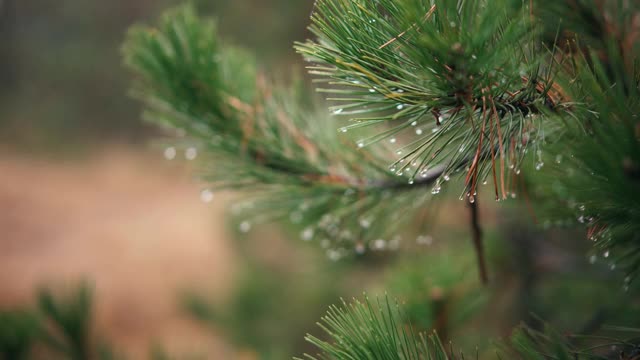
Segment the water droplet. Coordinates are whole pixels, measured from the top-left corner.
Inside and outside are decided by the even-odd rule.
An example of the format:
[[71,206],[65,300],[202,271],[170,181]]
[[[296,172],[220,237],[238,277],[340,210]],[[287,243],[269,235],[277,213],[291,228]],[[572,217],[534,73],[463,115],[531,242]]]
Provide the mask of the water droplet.
[[431,193],[435,195],[440,193],[441,189],[441,185],[437,182],[436,183],[433,188],[432,187]]
[[402,153],[402,150],[397,150],[396,153],[398,155],[402,155],[403,151]]
[[342,127],[341,129],[340,127],[340,131],[344,133],[345,133],[349,130],[345,127]]
[[343,109],[335,109],[333,112],[333,114],[338,115],[342,113],[343,111]]
[[404,104],[399,104],[395,107],[399,110],[402,110],[404,108]]
[[188,160],[193,160],[197,157],[198,153],[197,149],[194,147],[190,147],[185,150],[185,158]]
[[394,142],[395,144],[397,140],[394,136],[393,138],[391,138],[390,137],[389,142],[393,144]]
[[377,91],[373,88],[370,88],[369,91],[370,93],[374,93]]
[[610,254],[610,253],[607,249],[607,251],[605,251],[604,255],[603,253],[604,258],[608,258]]
[[421,135],[423,134],[423,130],[419,128],[415,130],[416,135]]
[[360,226],[363,228],[367,229],[371,226],[371,222],[370,220],[365,218],[361,218],[359,221]]
[[413,185],[414,183],[414,179],[412,178],[410,179],[409,179],[408,183],[409,185]]
[[595,255],[591,255],[589,259],[589,263],[591,264],[595,264],[595,263],[597,260],[597,256]]
[[515,170],[516,175],[519,175],[521,172],[521,168],[520,170],[519,168]]
[[327,256],[330,260],[335,262],[336,261],[340,260],[341,256],[340,252],[338,250],[330,249],[328,250],[327,251]]
[[470,197],[469,195],[469,203],[471,203],[471,204],[475,203],[475,196],[471,195]]
[[558,155],[555,157],[555,161],[558,165],[559,164],[562,162],[562,155]]
[[176,156],[177,153],[175,147],[170,146],[172,147],[167,147],[164,151],[164,155],[165,159],[169,160],[173,160]]
[[450,176],[447,174],[445,174],[443,178],[445,181],[449,181],[450,180]]
[[616,269],[616,264],[611,264],[610,266],[610,270],[612,270],[612,271]]
[[453,21],[451,21],[449,25],[451,25],[449,26],[453,28],[456,27],[456,23]]
[[539,162],[535,165],[535,169],[539,171],[544,165],[544,163],[543,162]]
[[364,146],[364,142],[362,141],[358,141],[357,143],[357,147],[359,148],[363,148]]
[[213,200],[214,196],[214,192],[209,189],[205,189],[201,191],[200,196],[200,200],[205,203],[209,203]]
[[252,225],[249,221],[242,221],[239,226],[239,230],[244,233],[250,232]]
[[417,237],[416,242],[418,245],[422,245],[429,246],[433,243],[433,238],[429,235],[421,235]]
[[517,196],[517,194],[515,193],[511,193],[511,198],[515,199]]
[[411,126],[417,126],[417,121],[413,121],[411,124]]
[[376,250],[384,250],[386,246],[386,241],[383,239],[378,239],[373,242],[373,248]]
[[313,239],[314,234],[314,230],[310,227],[303,230],[300,235],[301,239],[305,241],[309,241]]
[[459,152],[462,153],[463,153],[465,149],[464,145],[461,145],[459,149]]
[[477,60],[477,56],[474,54],[471,56],[473,60]]

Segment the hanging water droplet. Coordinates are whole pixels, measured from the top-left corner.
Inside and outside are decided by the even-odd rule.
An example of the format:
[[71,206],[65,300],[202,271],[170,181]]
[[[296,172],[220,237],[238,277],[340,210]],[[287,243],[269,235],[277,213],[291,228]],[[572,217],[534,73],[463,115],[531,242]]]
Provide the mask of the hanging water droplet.
[[305,241],[309,241],[313,239],[314,234],[314,230],[313,229],[309,227],[310,228],[305,228],[301,233],[300,235],[301,239]]
[[327,251],[327,256],[330,260],[335,262],[336,261],[340,260],[341,256],[340,252],[338,250],[330,249],[328,250]]
[[175,147],[171,146],[172,147],[167,147],[164,151],[164,155],[165,159],[169,160],[173,160],[176,156],[177,152]]
[[343,111],[343,109],[339,108],[341,109],[335,109],[333,112],[333,114],[338,115],[342,113]]
[[363,148],[364,146],[364,142],[362,141],[358,141],[357,143],[357,147],[359,148]]
[[453,21],[451,21],[449,25],[451,25],[449,26],[453,28],[456,27],[456,23]]
[[365,218],[361,218],[359,221],[360,226],[363,228],[368,229],[371,225],[371,221],[369,219]]
[[201,191],[200,196],[200,200],[205,203],[208,203],[212,201],[214,197],[214,193],[209,189],[205,189]]
[[417,121],[413,121],[411,124],[411,126],[417,126],[418,122]]
[[402,150],[397,150],[396,153],[398,155],[402,155],[403,151],[402,153]]
[[559,164],[562,162],[562,155],[558,155],[555,157],[555,161],[558,165]]
[[519,175],[521,172],[521,168],[520,170],[519,168],[515,170],[516,175]]
[[404,108],[404,104],[399,104],[395,107],[399,110],[402,110]]
[[539,171],[544,165],[544,163],[543,162],[539,162],[535,165],[535,169]]
[[386,241],[383,239],[378,239],[373,242],[373,248],[376,250],[384,250],[386,246]]
[[474,54],[471,56],[473,60],[477,60],[477,56]]
[[197,157],[198,153],[197,149],[194,147],[190,147],[185,150],[185,158],[188,160],[193,160]]
[[465,148],[464,144],[463,146],[462,144],[459,149],[459,152],[462,153],[464,152]]
[[607,249],[603,255],[604,258],[608,258],[610,254],[610,253]]
[[389,142],[393,144],[394,143],[396,143],[397,139],[394,137],[393,137],[389,139]]
[[340,127],[340,131],[344,133],[345,133],[349,130],[345,127],[342,127],[341,129]]
[[449,181],[450,180],[450,176],[447,174],[445,174],[443,178],[445,181]]
[[410,179],[409,179],[408,183],[409,185],[413,185],[414,183],[414,179],[412,178]]
[[441,189],[441,186],[439,182],[436,182],[436,183],[433,188],[432,187],[431,193],[435,195],[440,193]]
[[416,135],[421,135],[423,134],[423,130],[419,128],[418,127],[415,131]]
[[252,226],[250,222],[248,221],[242,221],[239,226],[239,230],[244,233],[246,233],[250,231]]
[[377,91],[373,88],[370,88],[369,91],[370,93],[374,93]]
[[419,245],[430,246],[433,242],[433,238],[429,235],[421,235],[417,237],[416,242]]
[[469,203],[471,203],[471,204],[475,203],[475,196],[471,195],[470,197],[469,195]]
[[486,181],[485,179],[482,183],[482,185],[487,185],[488,183],[487,179]]

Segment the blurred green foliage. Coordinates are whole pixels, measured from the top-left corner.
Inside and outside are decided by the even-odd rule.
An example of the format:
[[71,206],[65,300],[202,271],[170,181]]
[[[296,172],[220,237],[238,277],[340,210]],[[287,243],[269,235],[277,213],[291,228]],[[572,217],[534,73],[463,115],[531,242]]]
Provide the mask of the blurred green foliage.
[[[119,143],[139,143],[152,130],[139,121],[139,107],[126,96],[128,77],[121,65],[119,50],[126,30],[133,23],[155,18],[162,9],[183,2],[176,0],[119,0],[102,2],[73,0],[63,2],[52,0],[37,1],[3,0],[0,4],[0,79],[3,84],[0,88],[0,143],[21,146],[21,150],[38,151],[74,150],[79,146],[93,145],[109,141]],[[303,40],[312,1],[262,0],[211,1],[197,0],[195,5],[213,14],[219,20],[221,32],[232,41],[255,50],[261,63],[268,63],[269,68],[286,68],[299,60],[292,49],[293,40]]]

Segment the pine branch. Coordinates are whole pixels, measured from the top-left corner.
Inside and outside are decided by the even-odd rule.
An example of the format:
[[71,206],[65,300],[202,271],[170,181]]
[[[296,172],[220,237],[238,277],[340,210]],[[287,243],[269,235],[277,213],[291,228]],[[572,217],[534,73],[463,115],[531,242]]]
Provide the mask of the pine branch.
[[[316,356],[305,354],[303,358],[311,360],[340,360],[344,359],[375,360],[387,359],[392,360],[420,360],[443,359],[449,360],[464,359],[464,355],[457,356],[453,351],[447,351],[436,334],[429,336],[417,334],[406,320],[398,304],[391,304],[388,298],[373,303],[366,297],[364,303],[356,300],[349,304],[343,301],[342,307],[332,306],[318,324],[330,338],[326,341],[310,335],[305,338],[322,352]],[[627,359],[627,354],[637,354],[639,338],[622,339],[614,338],[592,337],[599,343],[594,346],[582,349],[570,344],[569,339],[577,336],[562,336],[546,325],[543,332],[522,325],[515,330],[509,341],[501,344],[495,359],[516,359],[527,360],[550,359],[602,359],[599,349],[613,347],[619,349],[613,358]],[[632,335],[640,330],[625,328],[624,333]]]
[[[311,30],[319,37],[317,41],[298,44],[297,50],[317,65],[310,67],[310,72],[320,77],[326,85],[319,91],[340,96],[329,100],[346,103],[334,107],[336,113],[351,117],[354,124],[343,128],[349,130],[390,122],[391,128],[362,142],[365,146],[397,134],[405,133],[420,125],[417,139],[398,150],[399,163],[419,163],[421,167],[445,165],[445,177],[465,163],[465,155],[475,150],[475,158],[467,171],[465,182],[470,194],[477,192],[477,183],[492,175],[498,199],[507,198],[506,184],[511,173],[504,168],[518,169],[523,155],[529,147],[537,148],[536,140],[541,134],[542,121],[538,114],[547,107],[562,107],[562,92],[551,80],[551,72],[541,73],[538,57],[531,53],[535,48],[526,33],[532,29],[528,15],[518,6],[508,1],[482,7],[476,2],[462,2],[458,9],[447,1],[438,1],[433,5],[418,1],[399,4],[386,0],[376,2],[321,0],[316,3]],[[480,161],[482,154],[491,152],[495,146],[500,150],[490,158]]]
[[471,225],[472,239],[477,258],[480,279],[483,284],[488,284],[487,268],[484,254],[484,250],[482,236],[482,232],[479,220],[479,214],[478,203],[477,199],[469,202]]
[[[124,47],[125,63],[138,75],[133,94],[147,105],[146,119],[183,132],[193,154],[196,150],[205,161],[200,169],[200,177],[211,186],[211,190],[233,189],[248,193],[248,199],[237,208],[256,222],[289,219],[301,228],[301,237],[306,240],[316,238],[327,247],[332,258],[344,256],[367,249],[397,248],[398,229],[420,213],[419,208],[442,188],[444,167],[438,166],[421,170],[416,178],[417,164],[387,165],[393,161],[393,151],[384,146],[363,148],[336,135],[337,123],[296,83],[288,87],[271,83],[261,75],[249,54],[221,43],[215,35],[215,25],[210,21],[198,18],[191,7],[182,7],[166,13],[157,27],[137,27],[131,30]],[[432,187],[431,191],[424,191],[424,187]]]

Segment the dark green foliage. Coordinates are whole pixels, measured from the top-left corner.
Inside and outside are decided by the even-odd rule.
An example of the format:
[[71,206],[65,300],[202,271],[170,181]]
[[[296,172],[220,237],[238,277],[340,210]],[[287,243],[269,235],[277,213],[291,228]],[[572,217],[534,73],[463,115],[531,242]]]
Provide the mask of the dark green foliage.
[[[147,104],[149,120],[172,126],[216,168],[202,166],[203,179],[216,189],[231,188],[249,192],[249,200],[236,206],[238,215],[254,217],[240,224],[242,232],[251,228],[250,221],[291,220],[304,240],[318,239],[332,260],[367,250],[399,249],[405,225],[424,218],[424,209],[432,197],[424,193],[439,194],[444,183],[457,176],[469,204],[475,204],[481,183],[492,181],[495,200],[519,197],[548,207],[540,217],[577,225],[582,223],[611,269],[624,268],[627,278],[619,284],[587,284],[583,290],[575,278],[576,288],[586,293],[617,290],[601,305],[630,300],[623,292],[640,270],[640,164],[638,42],[640,10],[635,2],[578,0],[538,1],[317,0],[310,27],[317,39],[297,44],[297,50],[314,63],[309,69],[334,104],[332,114],[349,116],[352,123],[339,129],[348,139],[333,134],[338,122],[323,112],[299,86],[281,87],[265,79],[249,55],[217,41],[211,21],[199,19],[190,7],[177,8],[164,17],[158,28],[136,28],[130,33],[124,50],[127,64],[138,76],[134,93]],[[321,359],[452,359],[456,355],[444,349],[437,337],[420,337],[390,302],[364,302],[332,308],[321,324],[331,339],[307,338],[322,351]],[[538,332],[526,327],[518,330],[501,358],[528,359],[585,359],[619,356],[579,348],[576,340],[548,331]],[[445,256],[430,263],[439,292],[430,298],[406,296],[409,313],[420,327],[447,330],[450,321],[438,323],[443,310],[439,299],[445,296],[447,305],[474,305],[472,300],[451,301],[455,281],[465,277],[447,268]],[[564,319],[586,311],[578,306],[558,315],[564,305],[547,306],[546,299],[571,298],[562,285],[539,286],[527,273],[539,266],[525,245],[515,257],[526,260],[514,295],[524,304]],[[278,305],[255,301],[282,284],[264,275],[246,280],[232,306],[243,324],[255,319],[255,329],[261,329],[260,317]],[[401,291],[420,287],[421,276],[412,269],[400,271],[396,285]],[[190,307],[198,316],[233,326],[234,322],[194,300]],[[256,331],[248,345],[259,348],[270,342]],[[465,318],[463,307],[454,306],[451,316]],[[480,250],[479,227],[474,218],[476,247]],[[638,341],[616,341],[616,346],[635,346]],[[636,317],[634,306],[617,313]],[[469,206],[477,216],[477,205]],[[533,168],[542,175],[530,175]]]
[[377,126],[377,134],[362,143],[367,145],[392,136],[402,136],[406,140],[398,146],[397,168],[408,169],[412,178],[420,178],[424,169],[445,166],[440,182],[467,168],[465,181],[467,196],[475,197],[478,184],[489,178],[494,180],[496,199],[505,199],[509,195],[506,184],[512,176],[509,169],[520,168],[523,157],[528,148],[538,149],[536,141],[553,134],[554,126],[544,126],[541,118],[535,115],[545,108],[554,108],[560,104],[549,104],[548,85],[549,71],[541,71],[540,58],[534,56],[536,33],[529,20],[527,9],[512,1],[464,1],[460,2],[411,0],[349,1],[317,1],[311,29],[319,39],[298,45],[298,51],[317,64],[310,67],[310,72],[320,77],[324,85],[321,91],[334,95],[336,113],[349,115],[353,124],[346,129]]
[[307,339],[321,350],[322,354],[317,356],[305,355],[305,359],[348,359],[371,360],[378,359],[383,360],[415,360],[450,359],[436,335],[425,336],[415,333],[411,327],[406,327],[402,317],[399,313],[399,305],[390,303],[388,299],[372,304],[367,298],[364,303],[355,300],[350,304],[343,302],[343,308],[332,306],[319,324],[330,337],[330,343],[308,334]]
[[0,360],[19,360],[28,358],[33,344],[39,337],[41,333],[41,326],[40,321],[37,315],[30,311],[22,309],[16,310],[0,310]]
[[[445,347],[436,334],[429,336],[416,333],[401,312],[398,306],[391,303],[388,298],[374,302],[366,298],[364,302],[356,300],[349,304],[344,301],[342,307],[332,306],[319,325],[329,337],[328,342],[308,334],[307,339],[322,352],[318,356],[304,355],[306,359],[340,360],[344,359],[373,360],[421,360],[442,359],[453,360],[466,358],[462,353],[458,355],[453,349],[453,345]],[[538,331],[526,326],[521,326],[515,330],[509,341],[500,344],[500,350],[491,358],[500,359],[539,360],[548,359],[563,360],[588,359],[635,359],[626,355],[637,352],[640,339],[636,336],[639,329],[621,328],[618,336],[598,337],[561,336],[548,327],[543,331]],[[580,346],[574,344],[581,339],[589,340],[588,345]],[[629,337],[627,339],[620,337],[621,333]]]

